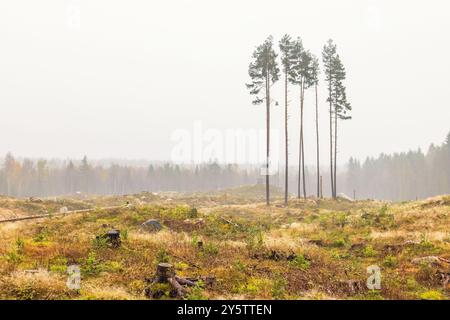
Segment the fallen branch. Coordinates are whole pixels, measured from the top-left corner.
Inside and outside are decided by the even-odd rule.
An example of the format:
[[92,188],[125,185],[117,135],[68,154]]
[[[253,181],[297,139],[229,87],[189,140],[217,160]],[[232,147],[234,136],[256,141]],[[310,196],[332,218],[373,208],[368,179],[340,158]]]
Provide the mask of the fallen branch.
[[125,206],[109,206],[111,207],[96,208],[84,209],[69,211],[67,211],[63,213],[51,213],[36,215],[25,216],[19,217],[0,220],[0,223],[15,222],[21,221],[25,220],[38,219],[49,217],[65,216],[65,215],[69,214],[84,213],[91,212],[95,210],[109,210],[122,208]]
[[219,216],[219,218],[225,222],[234,226],[238,228],[240,228],[240,225],[234,222],[224,218],[225,217]]

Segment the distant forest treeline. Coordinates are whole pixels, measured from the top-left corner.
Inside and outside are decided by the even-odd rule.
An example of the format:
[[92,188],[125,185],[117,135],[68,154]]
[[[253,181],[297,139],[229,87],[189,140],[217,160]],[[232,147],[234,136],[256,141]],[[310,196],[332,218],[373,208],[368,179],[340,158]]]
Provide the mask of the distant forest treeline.
[[351,193],[354,188],[359,198],[368,198],[398,200],[409,200],[419,198],[424,198],[436,195],[450,194],[450,132],[442,145],[431,145],[426,154],[420,150],[390,155],[381,154],[378,158],[367,158],[363,163],[351,158],[347,166],[346,177],[346,184],[345,191]]
[[[186,166],[176,165],[168,163],[145,166],[90,163],[86,157],[80,161],[63,161],[58,164],[45,160],[15,159],[12,154],[7,154],[0,172],[0,194],[18,197],[67,195],[79,192],[91,194],[118,194],[137,193],[143,191],[208,191],[248,184],[263,183],[259,167],[243,167],[236,165],[221,165],[214,163]],[[444,144],[437,146],[432,144],[426,154],[419,150],[389,155],[382,154],[377,158],[368,158],[363,162],[351,158],[345,169],[340,171],[338,190],[352,197],[354,191],[358,199],[370,198],[392,200],[406,200],[450,193],[450,132]],[[316,186],[315,167],[306,167],[305,174],[308,194],[313,194]],[[322,169],[323,179],[323,196],[331,196],[331,186],[327,178],[329,173]],[[280,170],[278,174],[272,177],[272,183],[282,188],[284,184],[284,170]],[[289,186],[294,190],[297,184],[297,174],[289,179]],[[296,172],[294,168],[290,168],[291,172]]]

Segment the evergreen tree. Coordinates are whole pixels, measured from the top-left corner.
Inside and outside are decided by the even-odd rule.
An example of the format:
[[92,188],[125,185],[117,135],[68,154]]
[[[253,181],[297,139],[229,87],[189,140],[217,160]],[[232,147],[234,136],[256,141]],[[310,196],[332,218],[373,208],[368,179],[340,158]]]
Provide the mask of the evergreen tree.
[[288,170],[289,166],[288,155],[289,157],[288,144],[288,89],[289,77],[292,71],[293,59],[292,54],[293,44],[290,36],[286,34],[279,43],[281,54],[281,64],[283,69],[284,77],[284,94],[285,104],[284,117],[285,139],[285,169],[284,202],[286,206],[288,202],[288,180],[289,175]]
[[301,194],[300,187],[302,181],[304,199],[306,197],[306,182],[304,156],[304,127],[303,123],[305,90],[311,87],[314,83],[311,76],[311,72],[313,61],[313,57],[311,53],[304,49],[301,38],[297,38],[293,45],[292,54],[294,62],[293,63],[291,77],[290,79],[292,83],[298,85],[300,90],[300,128],[299,151],[299,165],[298,188],[298,197],[299,199]]
[[266,204],[270,205],[270,193],[269,188],[270,182],[269,178],[270,148],[270,116],[271,98],[270,91],[271,87],[279,78],[279,69],[276,61],[277,55],[273,48],[273,39],[271,35],[263,43],[257,47],[252,56],[253,60],[249,66],[248,73],[251,79],[251,83],[246,85],[250,92],[250,94],[255,96],[253,104],[258,105],[266,101],[266,163],[265,167],[266,187]]
[[345,69],[339,56],[337,53],[336,46],[331,39],[329,40],[323,50],[322,55],[325,73],[325,79],[328,83],[328,95],[327,102],[329,103],[330,123],[330,167],[332,191],[332,197],[335,199],[337,195],[337,154],[338,146],[337,142],[338,134],[338,120],[347,120],[352,118],[348,114],[351,110],[351,104],[347,101],[346,88],[343,83],[346,77]]
[[316,137],[316,164],[317,194],[317,198],[320,198],[320,156],[319,133],[319,124],[318,101],[318,95],[319,69],[319,62],[317,57],[313,56],[311,67],[311,71],[310,76],[311,80],[314,84],[315,92],[315,115]]
[[336,46],[330,38],[324,47],[322,53],[322,57],[324,68],[325,80],[329,86],[327,86],[328,92],[327,101],[329,105],[329,129],[330,151],[330,166],[331,188],[331,193],[333,198],[335,197],[334,182],[334,176],[333,145],[333,92],[332,88],[333,74],[333,61],[336,54]]
[[338,120],[348,120],[352,118],[347,114],[352,110],[351,105],[347,100],[346,92],[346,88],[343,83],[346,77],[345,69],[338,54],[336,55],[332,62],[334,76],[332,80],[332,84],[334,109],[334,121],[335,119],[334,128],[335,133],[334,136],[334,166],[333,170],[334,178],[333,180],[334,184],[334,199],[337,195],[337,161],[338,139]]

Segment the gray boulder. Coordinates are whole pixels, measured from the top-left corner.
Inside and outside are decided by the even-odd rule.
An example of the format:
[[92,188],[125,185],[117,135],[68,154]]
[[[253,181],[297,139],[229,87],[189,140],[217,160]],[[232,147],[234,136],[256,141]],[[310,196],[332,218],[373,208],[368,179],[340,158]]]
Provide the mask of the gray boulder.
[[163,227],[159,221],[154,219],[149,219],[151,220],[148,220],[142,224],[142,228],[144,231],[151,232],[156,232],[160,231]]

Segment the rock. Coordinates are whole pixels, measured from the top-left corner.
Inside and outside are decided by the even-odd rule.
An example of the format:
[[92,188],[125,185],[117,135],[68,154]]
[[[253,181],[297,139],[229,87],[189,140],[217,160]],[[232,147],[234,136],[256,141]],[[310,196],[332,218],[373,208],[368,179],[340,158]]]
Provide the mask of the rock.
[[64,214],[68,213],[68,208],[66,207],[61,207],[59,211],[60,214]]
[[427,257],[416,258],[412,260],[412,263],[415,264],[424,264],[422,263],[429,264],[438,264],[440,263],[440,259],[438,257],[434,256],[425,256]]
[[154,219],[149,219],[151,220],[148,220],[142,224],[142,229],[148,232],[156,232],[160,231],[163,227],[159,221]]
[[37,203],[43,203],[43,200],[38,198],[32,197],[30,197],[29,200],[30,202]]

